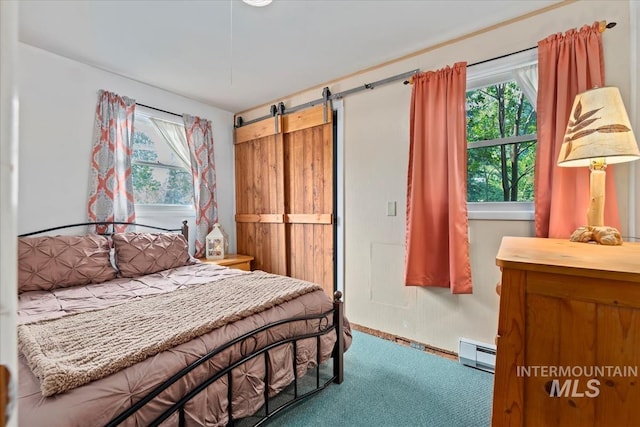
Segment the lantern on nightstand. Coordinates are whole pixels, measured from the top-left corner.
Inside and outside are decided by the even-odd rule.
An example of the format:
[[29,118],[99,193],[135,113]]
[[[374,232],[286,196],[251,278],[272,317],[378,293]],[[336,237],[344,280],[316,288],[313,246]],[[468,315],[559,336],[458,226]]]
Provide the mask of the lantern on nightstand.
[[225,256],[227,245],[228,245],[226,236],[224,232],[218,223],[215,223],[212,230],[206,237],[206,258],[215,260],[216,259],[223,259]]

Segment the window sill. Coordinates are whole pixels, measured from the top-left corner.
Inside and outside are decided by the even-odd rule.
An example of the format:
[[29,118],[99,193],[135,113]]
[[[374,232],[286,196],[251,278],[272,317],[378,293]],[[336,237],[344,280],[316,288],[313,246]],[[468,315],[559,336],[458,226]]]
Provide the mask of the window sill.
[[532,202],[496,202],[484,203],[468,202],[468,220],[493,220],[526,221],[534,221],[534,207]]
[[135,204],[136,216],[177,216],[175,215],[194,217],[195,215],[195,210],[193,206],[179,205],[161,205],[139,204]]

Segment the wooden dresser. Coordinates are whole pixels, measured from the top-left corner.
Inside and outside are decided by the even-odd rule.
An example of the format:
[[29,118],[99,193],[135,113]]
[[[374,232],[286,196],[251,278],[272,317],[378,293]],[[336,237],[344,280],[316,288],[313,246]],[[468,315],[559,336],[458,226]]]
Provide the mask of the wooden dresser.
[[639,426],[640,419],[640,243],[626,243],[621,246],[604,246],[551,239],[504,237],[497,256],[497,264],[502,270],[492,426]]

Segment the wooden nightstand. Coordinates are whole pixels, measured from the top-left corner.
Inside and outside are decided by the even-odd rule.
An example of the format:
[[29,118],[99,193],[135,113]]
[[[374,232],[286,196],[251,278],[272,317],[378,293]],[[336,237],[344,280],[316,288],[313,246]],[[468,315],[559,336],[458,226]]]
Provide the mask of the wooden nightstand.
[[219,265],[228,267],[247,271],[251,271],[251,261],[255,258],[247,255],[233,254],[229,254],[223,259],[211,260],[204,258],[198,259],[202,262],[209,263],[214,263]]

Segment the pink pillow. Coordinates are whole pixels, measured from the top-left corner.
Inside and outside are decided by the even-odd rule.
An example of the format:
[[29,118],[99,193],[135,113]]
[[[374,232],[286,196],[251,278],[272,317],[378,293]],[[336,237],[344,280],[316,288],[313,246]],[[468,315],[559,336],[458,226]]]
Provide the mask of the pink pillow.
[[24,237],[18,238],[18,292],[45,290],[104,282],[115,278],[117,273],[110,261],[110,246],[107,238],[99,235],[87,235],[85,236],[56,236]]
[[188,244],[186,240],[181,234],[171,233],[115,233],[112,237],[115,249],[115,261],[121,277],[135,277],[190,264],[191,258],[188,252]]

